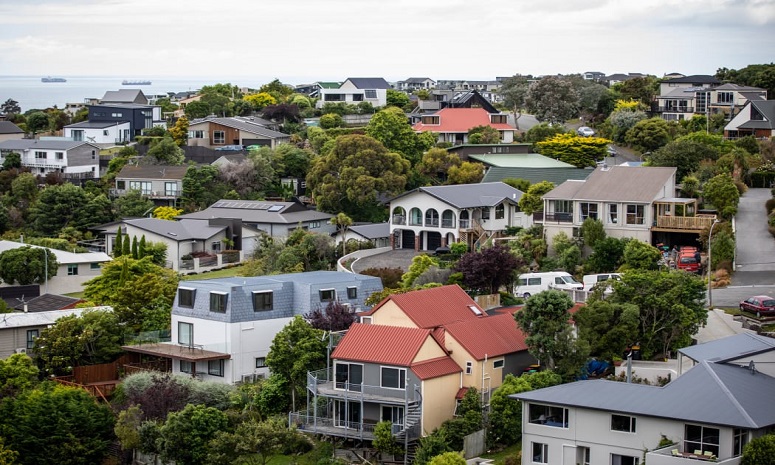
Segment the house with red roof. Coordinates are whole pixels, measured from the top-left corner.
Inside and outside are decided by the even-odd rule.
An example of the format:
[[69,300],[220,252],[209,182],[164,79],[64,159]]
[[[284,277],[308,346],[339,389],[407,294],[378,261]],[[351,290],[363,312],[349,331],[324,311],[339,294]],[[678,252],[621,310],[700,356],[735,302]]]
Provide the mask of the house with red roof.
[[503,113],[490,113],[483,108],[444,108],[432,114],[423,115],[420,121],[412,127],[417,132],[425,132],[430,131],[438,136],[438,142],[444,142],[459,145],[468,143],[468,132],[473,128],[479,126],[489,126],[499,131],[502,143],[513,143],[515,128],[508,124],[508,115]]

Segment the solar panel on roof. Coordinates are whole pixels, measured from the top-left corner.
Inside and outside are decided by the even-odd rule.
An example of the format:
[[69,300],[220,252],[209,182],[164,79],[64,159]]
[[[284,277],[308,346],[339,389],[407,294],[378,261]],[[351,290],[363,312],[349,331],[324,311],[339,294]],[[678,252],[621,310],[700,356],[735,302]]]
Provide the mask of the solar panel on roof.
[[283,205],[272,205],[269,209],[268,211],[271,212],[277,212],[283,209]]

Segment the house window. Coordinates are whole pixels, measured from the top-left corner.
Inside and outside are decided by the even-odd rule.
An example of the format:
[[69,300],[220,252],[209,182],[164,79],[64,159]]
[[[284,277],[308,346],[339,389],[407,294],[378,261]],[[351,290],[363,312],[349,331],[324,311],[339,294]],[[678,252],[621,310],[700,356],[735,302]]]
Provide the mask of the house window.
[[347,290],[347,295],[348,299],[357,299],[357,287],[348,287]]
[[193,308],[195,299],[195,294],[196,290],[192,288],[188,288],[180,287],[178,290],[178,307]]
[[616,454],[611,454],[611,465],[639,465],[639,458],[637,457],[627,456]]
[[115,112],[110,115],[115,118],[123,117],[123,113],[117,112]]
[[611,417],[611,430],[616,431],[632,433],[636,433],[636,419],[635,417],[620,415],[613,414]]
[[406,370],[404,369],[385,367],[381,367],[381,387],[387,388],[402,389],[406,387]]
[[212,360],[208,361],[208,375],[223,377],[224,375],[224,366],[225,364],[223,358],[218,360]]
[[68,264],[67,267],[67,275],[69,276],[73,276],[78,275],[78,264]]
[[441,222],[443,228],[455,228],[455,215],[453,211],[448,209],[443,212]]
[[421,226],[422,224],[422,214],[419,208],[413,208],[410,210],[410,214],[409,225]]
[[704,452],[708,451],[717,457],[719,454],[719,438],[720,430],[717,428],[712,428],[696,425],[686,424],[684,438],[684,450],[691,452],[698,450]]
[[718,103],[732,103],[734,100],[734,93],[732,92],[718,92],[717,95]]
[[122,190],[126,189],[126,181],[122,180],[118,180],[117,182],[116,180],[116,187],[117,189]]
[[365,90],[364,93],[365,98],[368,99],[376,99],[377,97],[377,91],[375,90]]
[[532,463],[548,463],[548,444],[540,443],[532,443]]
[[225,313],[226,309],[227,299],[228,295],[226,293],[214,292],[210,292],[210,311],[218,313]]
[[426,211],[425,216],[425,226],[432,227],[439,227],[439,216],[436,210],[431,208]]
[[336,291],[333,289],[322,289],[320,290],[319,291],[320,301],[323,302],[331,302],[335,300],[336,298]]
[[211,243],[211,245],[212,251],[215,253],[219,253],[221,250],[221,242],[219,241],[215,241]]
[[590,465],[591,450],[589,447],[585,447],[581,446],[583,447],[578,447],[578,459],[582,465]]
[[35,158],[38,159],[47,159],[47,152],[37,151],[35,153]]
[[363,365],[360,364],[335,362],[335,388],[360,392],[363,379]]
[[94,262],[90,263],[90,269],[93,270],[97,270],[101,269],[101,263],[97,262]]
[[364,98],[363,94],[353,94],[352,97],[352,101],[355,101],[360,102],[364,100]]
[[213,131],[213,143],[216,144],[224,144],[225,142],[225,131]]
[[309,223],[309,229],[313,229],[320,228],[320,222],[318,221],[313,221]]
[[103,136],[108,136],[109,134],[109,130],[103,130]]
[[741,429],[735,428],[733,431],[733,437],[734,441],[733,446],[733,456],[737,457],[742,455],[745,446],[748,442],[749,432],[747,429]]
[[421,119],[421,123],[427,125],[439,125],[440,123],[440,116],[423,116]]
[[[84,131],[82,130],[73,130],[71,133],[71,137],[72,137],[74,141],[83,141],[84,135]],[[96,112],[94,116],[97,116]]]
[[496,369],[501,369],[504,367],[505,361],[504,359],[500,359],[493,361],[493,368]]
[[529,422],[533,424],[538,424],[546,426],[565,428],[568,428],[568,409],[566,408],[552,406],[539,404],[529,404]]
[[193,346],[193,323],[178,322],[178,344],[184,345],[189,347]]
[[144,195],[151,195],[152,191],[152,183],[149,181],[129,181],[129,190],[138,190]]
[[465,371],[466,375],[471,375],[473,372],[473,362],[469,361],[467,361]]
[[324,94],[324,101],[344,101],[345,99],[345,95],[343,94]]
[[581,202],[580,205],[581,221],[583,222],[585,219],[590,218],[597,220],[598,218],[598,204],[596,203]]
[[37,329],[30,329],[32,330],[27,330],[26,335],[26,348],[31,350],[34,346],[35,339],[38,338],[39,334],[39,330]]
[[60,161],[64,159],[64,153],[62,152],[55,152],[55,158]]
[[195,366],[195,362],[186,361],[184,360],[180,360],[179,364],[179,368],[180,372],[190,374],[194,372]]
[[495,219],[504,219],[505,215],[505,208],[504,204],[500,204],[495,207]]
[[490,218],[490,208],[482,208],[481,213],[481,218],[484,222],[484,220],[489,220]]
[[365,317],[361,317],[360,322],[362,324],[372,324],[372,317],[370,316],[363,316]]
[[628,204],[626,212],[626,224],[631,225],[640,225],[644,224],[644,213],[645,209],[643,205]]
[[170,196],[174,197],[178,195],[178,186],[177,182],[165,182],[165,196]]
[[203,139],[204,137],[204,131],[202,130],[191,130],[193,131],[189,131],[189,138],[198,139]]
[[608,207],[609,214],[608,215],[608,222],[613,224],[617,224],[618,222],[618,204],[609,204]]
[[263,311],[271,311],[273,308],[273,291],[254,291],[252,295],[253,304],[254,312]]
[[507,124],[507,120],[508,116],[507,115],[497,114],[491,114],[490,116],[492,125],[493,124]]

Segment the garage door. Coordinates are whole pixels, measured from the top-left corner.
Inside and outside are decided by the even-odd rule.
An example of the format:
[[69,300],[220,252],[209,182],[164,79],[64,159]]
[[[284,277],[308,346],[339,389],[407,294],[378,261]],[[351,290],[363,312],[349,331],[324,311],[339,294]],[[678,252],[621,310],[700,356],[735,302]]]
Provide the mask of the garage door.
[[253,145],[266,146],[271,146],[271,141],[266,139],[248,139],[246,138],[242,140],[242,145],[247,146]]
[[441,246],[441,234],[437,232],[427,232],[427,246],[424,250],[434,251]]
[[413,231],[409,230],[402,230],[401,243],[401,249],[414,249],[415,245],[415,235]]

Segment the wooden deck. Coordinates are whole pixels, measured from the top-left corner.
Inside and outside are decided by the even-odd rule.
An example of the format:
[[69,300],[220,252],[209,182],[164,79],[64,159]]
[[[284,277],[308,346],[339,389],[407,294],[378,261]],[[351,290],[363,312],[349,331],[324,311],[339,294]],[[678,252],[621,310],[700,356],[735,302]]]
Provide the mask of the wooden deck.
[[694,231],[698,232],[710,227],[710,226],[716,218],[715,215],[699,215],[693,217],[671,216],[658,216],[656,223],[651,229],[653,230],[670,231]]

